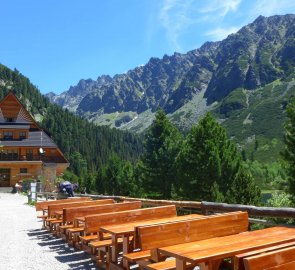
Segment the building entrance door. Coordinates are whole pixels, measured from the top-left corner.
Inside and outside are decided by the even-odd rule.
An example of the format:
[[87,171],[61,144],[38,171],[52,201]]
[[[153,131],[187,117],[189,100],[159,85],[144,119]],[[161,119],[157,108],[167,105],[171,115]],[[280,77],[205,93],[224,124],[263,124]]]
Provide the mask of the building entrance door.
[[10,185],[11,170],[8,168],[0,168],[0,187],[9,187]]

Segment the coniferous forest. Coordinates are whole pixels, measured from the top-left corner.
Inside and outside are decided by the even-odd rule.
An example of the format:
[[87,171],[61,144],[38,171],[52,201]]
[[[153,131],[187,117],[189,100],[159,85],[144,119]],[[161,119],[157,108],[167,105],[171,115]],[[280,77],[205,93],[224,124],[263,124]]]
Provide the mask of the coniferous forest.
[[[258,205],[261,201],[260,189],[270,185],[269,179],[273,179],[272,184],[281,189],[294,193],[293,175],[294,171],[294,158],[291,150],[293,141],[291,135],[294,130],[294,102],[286,110],[290,120],[286,125],[289,134],[286,138],[287,147],[284,156],[285,162],[268,165],[244,159],[243,153],[227,135],[226,131],[214,118],[210,113],[204,117],[185,134],[181,133],[170,121],[161,109],[157,111],[155,120],[149,128],[140,136],[107,127],[99,127],[49,102],[29,80],[16,70],[13,71],[0,64],[0,98],[2,99],[9,91],[13,91],[40,125],[54,140],[67,157],[71,165],[64,175],[64,179],[79,183],[80,188],[93,193],[162,199],[191,200],[204,200]],[[292,205],[288,194],[279,195],[275,194],[269,204],[279,206],[283,202]],[[289,177],[290,185],[284,180]]]
[[13,91],[40,125],[54,140],[68,159],[71,164],[70,169],[72,173],[68,173],[68,177],[75,177],[72,180],[80,182],[81,186],[85,185],[84,181],[88,176],[94,173],[114,154],[124,160],[135,161],[142,151],[142,144],[139,138],[130,133],[104,127],[98,127],[79,117],[72,114],[49,102],[30,81],[16,70],[13,71],[2,65],[0,65],[0,99],[2,99],[9,91]]

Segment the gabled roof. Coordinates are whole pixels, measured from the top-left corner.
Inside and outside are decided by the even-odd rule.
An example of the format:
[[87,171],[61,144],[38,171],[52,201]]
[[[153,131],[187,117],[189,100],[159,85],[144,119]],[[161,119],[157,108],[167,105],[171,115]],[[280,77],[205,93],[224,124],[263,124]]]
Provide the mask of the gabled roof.
[[36,128],[41,129],[30,114],[15,95],[13,92],[9,92],[0,102],[0,123],[6,123],[6,118],[11,118],[15,119],[15,123],[25,124],[29,124],[33,127]]

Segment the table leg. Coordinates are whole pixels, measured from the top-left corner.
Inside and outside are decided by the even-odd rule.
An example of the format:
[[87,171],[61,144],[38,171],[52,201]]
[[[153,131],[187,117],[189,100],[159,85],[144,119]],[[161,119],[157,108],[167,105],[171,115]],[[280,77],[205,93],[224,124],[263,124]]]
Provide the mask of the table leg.
[[111,258],[113,263],[117,263],[118,253],[118,239],[116,235],[112,235],[112,248],[111,250],[112,254],[112,258]]
[[186,262],[183,260],[176,258],[176,270],[186,270]]

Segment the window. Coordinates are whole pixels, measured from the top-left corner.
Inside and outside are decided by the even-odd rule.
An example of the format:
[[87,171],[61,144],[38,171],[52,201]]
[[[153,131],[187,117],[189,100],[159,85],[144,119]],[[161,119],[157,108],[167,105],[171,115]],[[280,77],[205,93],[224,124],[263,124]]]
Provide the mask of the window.
[[3,139],[6,140],[13,140],[13,132],[11,132],[5,131],[3,134]]
[[4,168],[0,168],[0,183],[1,181],[5,181],[5,182],[10,180],[10,169],[6,168],[8,169]]
[[33,149],[27,149],[26,152],[26,156],[27,160],[33,160]]
[[9,123],[15,122],[15,118],[13,118],[9,117],[5,119],[6,121],[7,122],[11,122]]
[[1,149],[0,156],[0,160],[2,161],[6,161],[6,160],[10,161],[14,161],[18,160],[18,150],[16,149],[3,149],[2,151]]
[[26,132],[19,132],[19,138],[22,139],[26,139]]
[[18,150],[14,149],[10,149],[12,150],[6,150],[8,151],[9,159],[12,160],[18,160]]
[[27,168],[20,168],[20,173],[25,173],[25,175],[28,171]]

